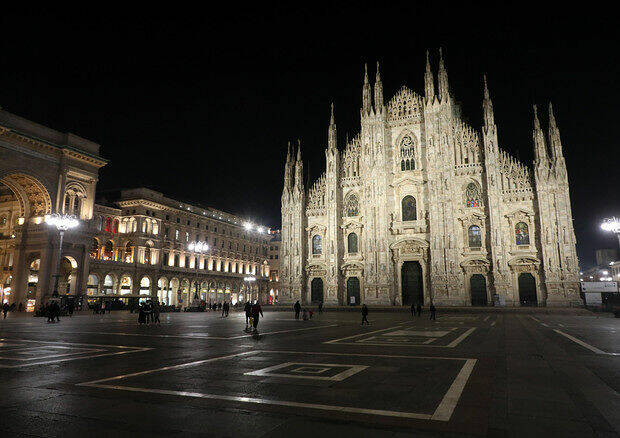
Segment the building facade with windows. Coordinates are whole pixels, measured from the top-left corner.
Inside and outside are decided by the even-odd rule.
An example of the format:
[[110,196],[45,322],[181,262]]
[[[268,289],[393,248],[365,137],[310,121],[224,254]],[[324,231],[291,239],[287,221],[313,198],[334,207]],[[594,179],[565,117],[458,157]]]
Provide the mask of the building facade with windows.
[[301,146],[296,153],[289,148],[285,167],[282,200],[282,242],[280,260],[280,303],[300,301],[307,303],[407,305],[417,302],[459,306],[500,304],[513,305],[579,305],[579,273],[566,167],[558,128],[550,105],[547,131],[543,131],[534,106],[533,137],[535,160],[530,168],[500,148],[492,103],[485,79],[483,98],[483,122],[480,129],[475,129],[464,122],[449,89],[447,71],[440,53],[437,83],[428,58],[424,78],[424,96],[403,87],[386,103],[378,65],[373,87],[366,71],[362,90],[361,125],[359,134],[348,142],[342,151],[338,147],[333,105],[325,153],[326,171],[309,187],[304,186]]
[[280,284],[280,262],[279,258],[280,254],[281,238],[281,230],[270,230],[271,239],[269,242],[268,256],[269,270],[269,302],[273,304],[277,304],[279,298]]
[[[0,300],[31,310],[47,301],[54,290],[54,277],[58,272],[58,291],[61,296],[77,299],[86,296],[93,300],[119,298],[126,302],[143,298],[157,298],[163,303],[185,307],[201,300],[208,302],[233,302],[255,299],[267,302],[269,295],[268,243],[271,238],[266,229],[248,223],[239,217],[213,208],[205,208],[180,202],[148,189],[122,190],[111,203],[95,203],[95,193],[99,169],[108,162],[99,155],[99,145],[69,133],[62,133],[0,110]],[[71,214],[79,220],[79,227],[65,231],[61,249],[58,231],[46,223],[46,218],[53,213]],[[209,249],[198,252],[190,242],[205,242]]]
[[[90,267],[86,291],[89,298],[157,298],[160,303],[184,307],[191,306],[201,301],[208,303],[228,302],[234,304],[256,299],[268,302],[270,267],[268,261],[268,244],[271,237],[264,228],[249,224],[240,217],[212,208],[204,208],[174,200],[150,189],[122,190],[111,206],[95,204],[93,220],[89,224],[92,241],[90,248]],[[205,243],[209,248],[198,252],[195,242]]]

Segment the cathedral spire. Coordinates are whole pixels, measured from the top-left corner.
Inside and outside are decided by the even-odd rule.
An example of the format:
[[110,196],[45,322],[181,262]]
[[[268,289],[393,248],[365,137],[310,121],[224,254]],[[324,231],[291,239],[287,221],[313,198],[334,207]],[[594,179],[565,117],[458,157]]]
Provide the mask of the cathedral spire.
[[550,101],[549,106],[549,131],[548,135],[549,139],[549,143],[552,157],[556,159],[563,156],[562,147],[559,130],[557,126],[553,111],[552,103]]
[[443,57],[442,50],[440,47],[439,52],[440,59],[439,62],[438,82],[439,94],[439,98],[441,102],[449,100],[449,87],[447,71],[445,67]]
[[533,107],[534,119],[533,138],[534,142],[535,162],[540,163],[547,162],[548,158],[547,157],[546,144],[545,140],[540,124],[538,117],[537,111],[537,107],[534,103]]
[[335,122],[334,111],[334,105],[332,101],[331,106],[331,111],[330,124],[328,130],[328,150],[335,150],[337,147],[337,130]]
[[374,103],[376,112],[380,112],[384,105],[383,98],[383,88],[380,73],[380,66],[378,60],[377,62],[376,78],[374,88]]
[[483,77],[484,87],[483,113],[484,123],[485,127],[489,127],[494,125],[494,115],[493,106],[488,88],[486,73]]
[[427,101],[431,101],[435,98],[434,79],[433,74],[431,68],[429,57],[429,52],[427,49],[426,54],[426,68],[424,76],[425,90],[425,96]]
[[371,88],[368,76],[367,64],[365,64],[365,69],[363,89],[362,98],[362,110],[364,114],[370,113],[372,105],[371,100]]
[[291,145],[290,140],[288,143],[286,160],[284,176],[284,190],[290,189],[291,185],[292,173],[292,164],[291,149]]

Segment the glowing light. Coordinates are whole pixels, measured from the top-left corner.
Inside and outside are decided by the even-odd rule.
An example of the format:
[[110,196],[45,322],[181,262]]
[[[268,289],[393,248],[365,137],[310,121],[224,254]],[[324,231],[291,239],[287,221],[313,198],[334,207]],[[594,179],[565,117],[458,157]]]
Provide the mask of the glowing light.
[[610,217],[612,218],[606,218],[601,225],[601,228],[605,231],[611,232],[615,233],[620,234],[620,221],[619,219],[615,217]]
[[46,222],[50,225],[54,226],[60,231],[65,231],[69,229],[77,227],[80,224],[76,217],[72,215],[58,214],[52,214],[47,218]]
[[198,242],[193,242],[189,243],[188,248],[190,251],[195,252],[201,253],[205,252],[209,250],[209,246],[206,242],[196,241]]
[[244,222],[244,228],[247,230],[251,230],[252,228],[252,224],[250,222],[246,222],[245,224]]
[[246,276],[248,277],[244,277],[244,281],[249,282],[257,281],[255,280],[257,279],[253,276]]

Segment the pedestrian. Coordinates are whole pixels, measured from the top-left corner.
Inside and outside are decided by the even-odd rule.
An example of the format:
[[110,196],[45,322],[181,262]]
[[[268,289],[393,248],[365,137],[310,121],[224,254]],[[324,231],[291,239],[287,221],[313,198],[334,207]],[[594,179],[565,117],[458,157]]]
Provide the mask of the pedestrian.
[[74,312],[74,303],[72,300],[68,302],[67,307],[67,312],[71,318]]
[[[50,303],[50,308],[49,313],[51,317],[51,321],[52,323],[56,321],[60,322],[59,316],[60,314],[60,307],[58,302],[56,301],[52,301],[54,302]],[[48,320],[49,322],[49,318],[48,316]]]
[[362,321],[361,325],[364,325],[364,323],[371,325],[370,324],[367,318],[368,312],[369,312],[368,309],[367,305],[364,303],[362,306],[361,310],[362,316]]
[[299,318],[301,309],[301,305],[300,305],[299,301],[296,301],[295,305],[294,303],[295,319],[298,320]]
[[252,307],[253,329],[253,333],[258,333],[257,327],[258,327],[259,320],[259,316],[261,317],[263,316],[262,309],[258,301],[257,299]]
[[160,310],[160,306],[158,301],[156,301],[153,303],[152,318],[153,322],[159,324],[160,324],[160,318],[159,320]]
[[308,321],[308,310],[305,308],[304,307],[302,314],[302,320],[306,321],[307,319]]
[[144,305],[140,304],[138,310],[138,323],[141,325],[146,323],[146,314],[145,310]]
[[101,316],[104,316],[105,314],[107,303],[106,301],[102,301],[100,310],[99,312]]
[[318,307],[318,313],[321,314],[322,314],[323,308],[323,302],[321,302],[323,301],[319,302]]
[[225,317],[228,317],[229,316],[230,306],[229,302],[225,302],[224,304],[225,308]]
[[431,301],[429,309],[430,311],[430,320],[436,320],[436,309],[433,302]]
[[252,306],[249,301],[246,301],[244,308],[246,320],[246,331],[248,328],[249,320],[251,317],[251,312]]
[[18,307],[18,311],[21,312],[23,311],[23,303],[20,302]]
[[411,309],[410,309],[412,317],[415,316],[415,303],[412,303],[411,305]]
[[5,302],[2,307],[3,317],[5,320],[7,315],[7,314],[9,310],[9,304]]
[[422,309],[422,307],[419,301],[417,304],[416,310],[417,312],[417,316],[420,317],[421,315]]

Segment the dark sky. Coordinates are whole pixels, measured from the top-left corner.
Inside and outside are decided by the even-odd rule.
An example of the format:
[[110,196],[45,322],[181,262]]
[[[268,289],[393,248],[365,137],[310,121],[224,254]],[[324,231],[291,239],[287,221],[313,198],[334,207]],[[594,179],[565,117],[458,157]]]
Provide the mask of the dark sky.
[[367,61],[374,77],[374,63],[381,60],[385,94],[389,98],[403,83],[422,94],[425,50],[430,48],[436,65],[436,49],[443,46],[452,92],[461,103],[465,117],[475,129],[481,125],[481,75],[488,73],[501,146],[530,164],[532,159],[531,104],[553,102],[561,132],[568,169],[581,267],[592,265],[595,248],[614,247],[615,240],[598,229],[599,218],[620,213],[618,141],[619,63],[614,21],[578,10],[572,16],[522,3],[514,10],[494,10],[473,5],[471,9],[424,9],[410,5],[383,9],[315,5],[311,10],[289,6],[253,8],[231,3],[231,10],[163,9],[106,6],[105,10],[56,9],[4,10],[0,18],[0,104],[4,109],[59,130],[72,132],[102,144],[102,155],[111,161],[101,172],[98,189],[109,190],[145,185],[179,199],[212,206],[243,215],[268,226],[278,226],[283,164],[287,140],[300,138],[312,180],[323,171],[330,101],[334,100],[341,149],[346,133],[358,133],[363,65]]

